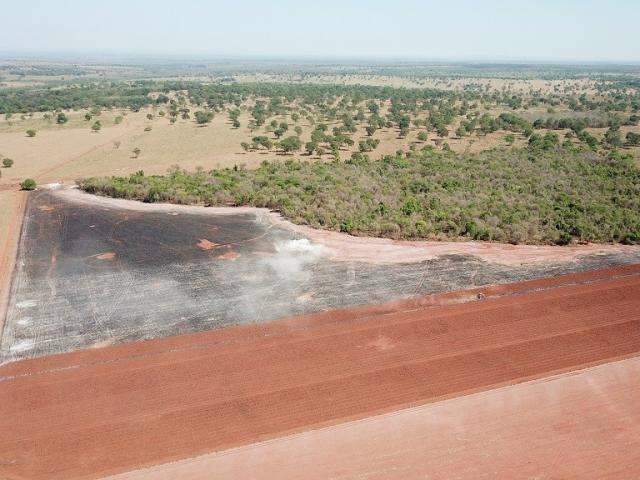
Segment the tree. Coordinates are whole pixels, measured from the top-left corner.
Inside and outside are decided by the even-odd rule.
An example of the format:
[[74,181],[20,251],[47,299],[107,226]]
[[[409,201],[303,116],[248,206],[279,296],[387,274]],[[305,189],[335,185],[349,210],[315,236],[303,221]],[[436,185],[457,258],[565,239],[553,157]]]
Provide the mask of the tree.
[[61,125],[66,123],[68,122],[68,118],[63,112],[59,112],[56,118],[56,123]]
[[28,129],[26,132],[26,135],[29,137],[35,137],[36,135],[36,130],[32,129]]
[[141,153],[141,149],[137,147],[133,149],[133,152],[134,158],[138,158]]
[[246,142],[241,142],[241,144],[240,144],[242,148],[245,152],[248,152],[250,148],[250,145]]
[[100,121],[95,121],[91,127],[92,131],[96,133],[100,131],[101,129],[101,123]]
[[620,132],[619,127],[611,126],[605,133],[604,139],[606,143],[613,147],[619,147],[623,144]]
[[14,161],[13,160],[9,158],[6,158],[2,160],[2,163],[5,168],[10,168],[14,163]]
[[36,183],[33,179],[27,178],[19,185],[21,185],[21,189],[24,190],[31,191],[36,189]]
[[449,134],[449,132],[445,125],[444,125],[441,124],[436,127],[437,133],[440,137],[447,137]]
[[198,125],[204,125],[210,123],[214,116],[213,112],[207,111],[195,111],[194,116]]
[[317,148],[318,148],[318,144],[312,141],[305,143],[305,149],[307,152],[310,157]]
[[149,120],[153,120],[153,114],[149,113],[146,116],[147,119]]
[[635,146],[640,145],[640,134],[638,133],[632,132],[628,132],[625,137],[627,144],[631,146]]
[[377,129],[376,127],[372,125],[369,125],[365,127],[366,132],[368,136],[372,136],[375,132]]
[[280,146],[285,153],[289,153],[295,151],[300,150],[302,143],[300,139],[296,136],[290,136],[280,141]]
[[255,148],[257,148],[261,146],[269,150],[271,149],[273,145],[271,140],[268,137],[264,136],[257,136],[252,138],[252,141],[255,146]]
[[239,128],[241,125],[239,119],[241,112],[238,108],[232,109],[234,110],[229,111],[229,117],[231,121],[234,128]]
[[418,140],[425,142],[428,140],[428,136],[427,132],[423,131],[420,131],[417,136]]
[[92,118],[92,114],[87,112],[84,116],[84,117],[86,121],[90,121]]
[[508,145],[512,145],[515,141],[515,135],[513,134],[506,134],[504,138],[505,141]]
[[116,116],[114,119],[114,124],[118,125],[118,124],[122,123],[123,119],[123,116]]

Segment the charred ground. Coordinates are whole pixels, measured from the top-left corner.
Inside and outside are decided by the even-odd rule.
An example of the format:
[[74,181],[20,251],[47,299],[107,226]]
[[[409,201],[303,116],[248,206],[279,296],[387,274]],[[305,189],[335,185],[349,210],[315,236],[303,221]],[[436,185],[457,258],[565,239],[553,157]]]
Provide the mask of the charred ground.
[[472,256],[449,255],[426,261],[387,265],[329,260],[320,244],[311,242],[302,235],[267,222],[258,215],[247,213],[224,215],[187,214],[182,211],[134,211],[73,202],[52,191],[40,191],[31,197],[28,204],[2,341],[1,358],[6,361],[117,343],[213,329],[237,324],[266,321],[284,317],[354,305],[371,304],[425,294],[528,279],[638,261],[639,253],[613,253],[608,255],[586,256],[575,262],[513,267],[486,262]]

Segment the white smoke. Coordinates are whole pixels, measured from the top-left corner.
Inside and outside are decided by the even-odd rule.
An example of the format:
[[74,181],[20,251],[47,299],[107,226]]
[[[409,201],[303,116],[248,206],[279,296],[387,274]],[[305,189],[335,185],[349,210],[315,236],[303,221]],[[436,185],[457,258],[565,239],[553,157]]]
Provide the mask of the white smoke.
[[281,280],[288,281],[301,281],[306,280],[311,273],[307,267],[316,262],[325,254],[325,247],[317,244],[313,244],[307,238],[294,239],[276,243],[275,246],[276,254],[265,259],[266,263]]

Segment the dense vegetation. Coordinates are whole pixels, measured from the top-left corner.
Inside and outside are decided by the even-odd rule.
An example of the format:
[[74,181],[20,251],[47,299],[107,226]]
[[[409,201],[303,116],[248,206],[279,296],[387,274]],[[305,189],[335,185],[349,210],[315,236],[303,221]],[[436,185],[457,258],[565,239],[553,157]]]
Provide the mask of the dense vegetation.
[[149,82],[136,82],[130,83],[120,82],[118,83],[94,83],[78,86],[71,86],[56,88],[13,88],[0,90],[0,113],[33,112],[40,112],[98,107],[109,108],[128,108],[135,110],[157,102],[148,95],[155,84]]
[[395,238],[472,239],[535,244],[565,244],[576,241],[640,243],[640,171],[630,159],[615,153],[603,158],[592,151],[561,147],[548,139],[541,139],[539,144],[523,149],[495,149],[478,154],[456,155],[450,152],[438,152],[428,147],[423,150],[372,160],[360,152],[347,161],[313,162],[294,160],[282,162],[265,162],[256,171],[237,168],[188,173],[176,167],[165,176],[145,176],[142,171],[127,177],[91,178],[79,181],[80,187],[88,192],[152,202],[166,202],[214,205],[249,205],[272,208],[297,223],[359,235],[371,235]]

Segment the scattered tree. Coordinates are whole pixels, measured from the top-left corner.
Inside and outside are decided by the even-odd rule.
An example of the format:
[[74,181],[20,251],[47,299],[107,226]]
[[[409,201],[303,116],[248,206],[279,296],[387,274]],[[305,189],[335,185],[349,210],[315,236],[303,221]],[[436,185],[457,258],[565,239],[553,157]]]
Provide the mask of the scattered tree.
[[295,151],[300,150],[302,143],[300,139],[296,136],[290,136],[280,141],[279,145],[285,153],[289,153]]
[[21,182],[21,189],[24,190],[30,191],[35,190],[37,185],[36,184],[35,180],[31,179],[32,178],[28,178]]
[[200,125],[204,125],[210,123],[214,116],[213,112],[209,111],[196,111],[194,114],[195,119],[197,124]]

